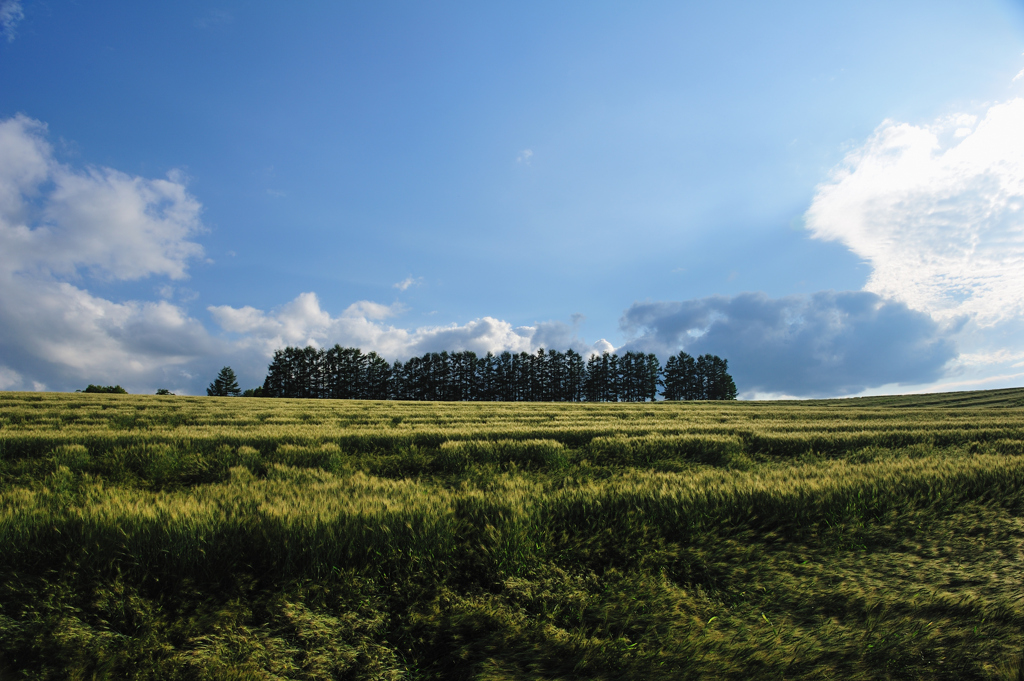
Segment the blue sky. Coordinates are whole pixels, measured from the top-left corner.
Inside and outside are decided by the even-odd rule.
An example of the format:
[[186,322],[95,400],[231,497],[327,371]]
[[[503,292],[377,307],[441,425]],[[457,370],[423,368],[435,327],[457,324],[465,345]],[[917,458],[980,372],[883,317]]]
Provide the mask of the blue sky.
[[357,345],[396,360],[431,350],[642,349],[660,354],[713,352],[727,358],[743,397],[822,396],[1010,386],[1024,382],[1024,151],[1024,5],[1009,2],[791,3],[300,3],[69,3],[0,1],[0,389],[72,390],[90,383],[120,383],[133,392],[201,393],[225,363],[234,366],[244,387],[260,384],[272,349],[288,344]]

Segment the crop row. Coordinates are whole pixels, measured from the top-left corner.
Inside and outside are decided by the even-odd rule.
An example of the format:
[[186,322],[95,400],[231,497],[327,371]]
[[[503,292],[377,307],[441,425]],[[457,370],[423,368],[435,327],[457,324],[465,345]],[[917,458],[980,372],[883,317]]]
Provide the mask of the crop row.
[[464,558],[458,551],[481,549],[492,573],[512,575],[571,548],[573,537],[607,537],[606,552],[640,526],[652,528],[667,540],[684,543],[713,529],[740,526],[775,532],[799,532],[822,524],[870,519],[896,507],[953,507],[960,502],[989,499],[1017,508],[1024,483],[1024,456],[981,455],[970,458],[933,457],[857,465],[842,462],[746,472],[707,469],[693,475],[633,470],[606,480],[587,480],[553,489],[517,474],[493,476],[486,484],[449,489],[411,480],[386,480],[358,473],[342,476],[272,464],[265,479],[254,479],[248,468],[234,468],[229,482],[195,488],[186,492],[151,492],[111,486],[61,467],[40,489],[15,489],[0,497],[0,545],[7,547],[1,561],[10,565],[52,564],[74,555],[79,565],[106,564],[114,557],[130,570],[215,578],[203,571],[257,570],[260,574],[309,575],[348,568],[386,573],[413,571],[440,574],[456,569]]

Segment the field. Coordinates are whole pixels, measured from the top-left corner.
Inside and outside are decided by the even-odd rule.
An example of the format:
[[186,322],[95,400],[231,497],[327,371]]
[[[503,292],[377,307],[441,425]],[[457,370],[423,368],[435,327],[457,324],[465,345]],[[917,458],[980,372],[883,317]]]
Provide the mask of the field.
[[0,393],[0,678],[267,679],[1021,679],[1024,654],[1024,389],[818,402],[582,404],[518,403],[431,403]]

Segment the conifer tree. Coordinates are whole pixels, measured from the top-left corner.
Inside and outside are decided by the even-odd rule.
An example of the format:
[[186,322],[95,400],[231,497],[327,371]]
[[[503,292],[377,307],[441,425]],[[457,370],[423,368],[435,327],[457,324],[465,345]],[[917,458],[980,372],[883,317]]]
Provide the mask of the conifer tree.
[[235,374],[230,366],[224,366],[213,383],[211,383],[207,390],[208,396],[239,396],[241,393]]

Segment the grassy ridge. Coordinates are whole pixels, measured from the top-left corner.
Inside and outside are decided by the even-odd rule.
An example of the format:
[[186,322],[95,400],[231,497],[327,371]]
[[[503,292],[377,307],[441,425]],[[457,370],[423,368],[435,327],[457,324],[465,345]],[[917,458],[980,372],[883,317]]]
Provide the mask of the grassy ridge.
[[1024,388],[999,389],[904,395],[893,395],[870,397],[806,401],[806,405],[827,404],[858,407],[888,407],[921,408],[937,407],[948,408],[985,408],[1024,407]]
[[436,404],[0,393],[0,668],[7,677],[262,678],[1019,678],[1024,647],[1021,564],[1024,548],[1024,417],[1001,394],[1002,408],[866,408],[843,400],[822,404]]

